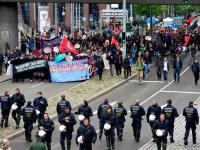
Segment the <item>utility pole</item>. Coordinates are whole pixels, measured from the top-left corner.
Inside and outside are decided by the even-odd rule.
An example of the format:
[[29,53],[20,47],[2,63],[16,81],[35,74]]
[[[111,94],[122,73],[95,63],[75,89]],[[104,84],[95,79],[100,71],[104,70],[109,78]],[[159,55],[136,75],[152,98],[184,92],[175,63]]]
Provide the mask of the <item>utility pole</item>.
[[75,4],[71,3],[71,35],[73,38],[73,31],[74,25],[73,27],[74,23],[74,17],[73,19],[74,15],[74,7],[73,9],[74,5]]
[[58,33],[57,32],[57,24],[58,26],[57,19],[57,4],[56,2],[54,6],[55,8],[54,7],[55,15],[55,29],[56,37]]
[[79,20],[78,26],[79,24],[78,29],[79,27],[79,32],[80,34],[81,22],[80,9],[80,2],[79,5],[79,9],[78,13],[79,11],[78,17],[79,15],[78,22]]
[[123,0],[123,31],[122,35],[123,49],[123,60],[125,58],[126,52],[126,0]]
[[152,5],[149,5],[150,13],[150,30],[152,30]]

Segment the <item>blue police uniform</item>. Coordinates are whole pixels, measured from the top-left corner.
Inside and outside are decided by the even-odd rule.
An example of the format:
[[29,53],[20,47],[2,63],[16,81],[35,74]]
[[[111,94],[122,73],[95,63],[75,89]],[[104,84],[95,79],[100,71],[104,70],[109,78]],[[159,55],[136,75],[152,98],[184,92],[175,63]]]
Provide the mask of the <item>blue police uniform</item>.
[[0,125],[2,128],[5,124],[5,127],[8,127],[8,123],[9,115],[11,107],[11,100],[10,96],[6,95],[7,96],[2,96],[0,97],[1,111],[2,116]]
[[64,108],[67,107],[69,107],[71,110],[71,106],[70,102],[64,99],[60,100],[57,104],[56,110],[58,115],[58,116],[62,113],[64,112]]

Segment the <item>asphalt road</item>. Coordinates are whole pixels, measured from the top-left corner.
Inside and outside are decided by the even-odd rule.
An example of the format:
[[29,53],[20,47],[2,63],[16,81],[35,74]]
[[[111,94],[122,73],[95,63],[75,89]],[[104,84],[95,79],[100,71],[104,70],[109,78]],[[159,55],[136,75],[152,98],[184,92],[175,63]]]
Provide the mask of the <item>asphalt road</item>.
[[[110,103],[116,108],[118,101],[123,101],[125,107],[129,110],[130,106],[133,104],[136,99],[140,99],[143,106],[144,106],[145,110],[151,105],[152,99],[156,98],[159,105],[165,105],[167,99],[173,99],[173,105],[177,107],[179,113],[181,114],[184,107],[187,106],[190,100],[196,100],[200,95],[200,86],[195,86],[193,80],[193,75],[188,65],[189,57],[187,57],[184,62],[184,65],[182,71],[180,83],[174,83],[172,76],[172,68],[169,74],[169,80],[170,80],[167,84],[161,81],[161,82],[156,80],[156,72],[155,68],[152,68],[151,74],[149,78],[142,84],[144,85],[139,85],[135,80],[131,80],[121,86],[102,96],[101,96],[94,101],[90,103],[94,113],[96,114],[97,109],[99,104],[102,103],[105,98],[108,98]],[[125,126],[124,133],[123,141],[118,141],[116,137],[116,150],[137,150],[143,145],[151,139],[151,135],[150,128],[145,118],[142,123],[142,127],[140,143],[136,143],[134,140],[131,124],[130,112],[127,117]],[[24,135],[20,135],[13,139],[12,138],[12,143],[14,150],[27,150],[30,143],[24,142]],[[60,150],[58,125],[57,118],[55,121],[56,127],[52,139],[52,150]],[[98,139],[95,145],[95,150],[102,150],[106,148],[105,136],[100,142]],[[76,131],[79,125],[77,122],[73,136],[72,150],[76,150],[79,148],[75,144],[75,139]],[[92,118],[91,124],[93,124],[98,133],[98,119],[95,114]],[[37,131],[33,130],[33,135]]]

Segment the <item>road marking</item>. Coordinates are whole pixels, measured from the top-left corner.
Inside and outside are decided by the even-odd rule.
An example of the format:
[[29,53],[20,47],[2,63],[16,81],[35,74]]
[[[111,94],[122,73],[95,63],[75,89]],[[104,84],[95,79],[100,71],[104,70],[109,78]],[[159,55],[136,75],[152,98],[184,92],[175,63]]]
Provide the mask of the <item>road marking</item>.
[[[155,93],[146,99],[142,102],[140,103],[141,105],[145,103],[159,93],[165,89],[169,86],[175,81],[173,80],[161,89],[159,90]],[[190,66],[186,68],[180,75],[181,77],[190,67]]]
[[[143,80],[142,83],[166,83],[163,81],[153,81],[147,80]],[[138,82],[138,80],[129,80],[129,82],[139,83]]]
[[34,88],[41,85],[45,83],[46,82],[42,82],[38,84],[32,86],[31,88]]
[[200,92],[194,92],[180,91],[162,91],[160,92],[167,93],[175,93],[188,94],[200,94]]
[[[118,102],[115,101],[109,104],[112,106],[112,107]],[[93,112],[93,115],[96,115],[97,114],[97,110]]]

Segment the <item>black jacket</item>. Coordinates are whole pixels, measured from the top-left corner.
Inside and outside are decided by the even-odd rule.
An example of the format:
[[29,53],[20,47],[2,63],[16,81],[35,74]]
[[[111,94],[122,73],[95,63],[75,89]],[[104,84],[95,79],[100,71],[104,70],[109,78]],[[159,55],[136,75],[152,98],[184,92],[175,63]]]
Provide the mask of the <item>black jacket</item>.
[[114,136],[115,134],[114,130],[116,126],[116,118],[114,114],[114,113],[111,112],[111,113],[108,114],[108,112],[103,118],[103,124],[108,123],[111,125],[111,129],[109,130],[105,130],[105,135],[108,136],[106,135],[110,135]]
[[17,94],[13,94],[12,98],[10,99],[12,99],[12,103],[16,103],[18,107],[20,107],[24,106],[24,105],[26,102],[24,95],[20,93],[15,93]]
[[119,106],[114,109],[114,113],[116,117],[117,120],[121,120],[121,121],[125,122],[125,116],[127,115],[127,111],[123,106]]
[[177,69],[181,70],[182,68],[182,60],[179,59],[179,68],[177,68],[177,59],[175,59],[173,63],[173,69]]
[[24,122],[28,122],[32,123],[36,122],[36,112],[33,106],[32,105],[28,105],[24,107],[23,108],[21,114],[23,116],[23,120]]
[[133,121],[137,122],[135,121],[138,121],[140,122],[142,119],[142,115],[143,117],[145,115],[145,111],[143,107],[138,104],[134,104],[136,105],[132,105],[130,108],[131,114],[131,119],[132,117]]
[[185,107],[183,111],[183,116],[185,116],[186,122],[190,123],[194,123],[198,124],[199,122],[199,118],[197,109],[192,106],[187,106],[189,107]]
[[[74,114],[70,112],[68,113],[63,112],[63,113],[60,114],[58,120],[58,121],[61,125],[65,125],[66,127],[66,131],[69,132],[73,132],[74,130],[73,126],[77,123],[76,122]],[[66,122],[67,119],[69,122]]]
[[199,63],[193,63],[191,67],[193,73],[199,73],[200,71],[200,67]]
[[180,116],[179,115],[176,108],[175,107],[171,105],[167,105],[167,106],[163,108],[162,113],[166,114],[165,115],[165,118],[170,122],[174,122],[176,117]]
[[92,110],[90,106],[89,106],[84,105],[80,106],[77,112],[76,113],[76,114],[80,114],[84,115],[84,117],[89,119],[92,115],[93,117],[93,113]]
[[149,122],[149,116],[152,114],[156,116],[156,120],[158,120],[161,112],[161,107],[157,105],[153,105],[149,106],[149,107],[147,111],[147,115],[146,116],[147,122]]
[[94,145],[97,139],[97,134],[94,127],[91,125],[90,125],[87,127],[83,126],[85,125],[80,125],[80,126],[77,131],[76,140],[77,145],[78,143],[78,141],[77,140],[79,136],[83,136],[83,140],[84,144],[89,144],[94,143]]
[[54,131],[54,123],[51,119],[45,120],[44,119],[40,121],[39,126],[40,127],[44,127],[45,131],[50,134]]
[[38,97],[34,99],[33,104],[34,108],[38,110],[42,113],[45,113],[46,109],[48,105],[47,99],[43,97]]
[[103,104],[99,105],[97,113],[98,117],[98,119],[102,119],[107,112],[107,109],[110,105],[107,103],[101,103]]
[[164,130],[164,135],[161,137],[167,137],[168,133],[168,121],[167,120],[163,120],[163,121],[158,120],[154,122],[156,123],[153,124],[153,129],[155,133],[157,129]]
[[0,98],[1,110],[6,110],[10,111],[12,103],[11,100],[10,96],[1,96]]
[[66,106],[70,108],[71,110],[71,106],[70,102],[64,99],[63,99],[61,100],[57,103],[57,105],[56,110],[58,115],[60,115],[63,111],[64,113],[64,109]]

